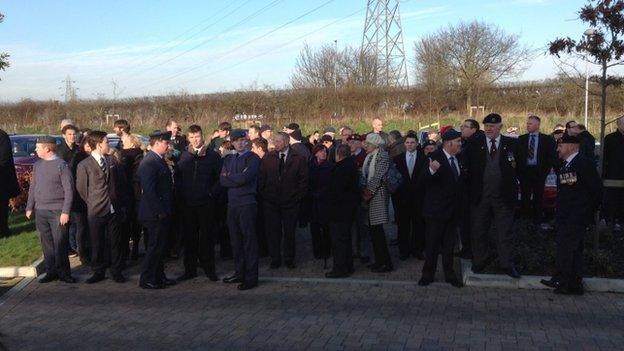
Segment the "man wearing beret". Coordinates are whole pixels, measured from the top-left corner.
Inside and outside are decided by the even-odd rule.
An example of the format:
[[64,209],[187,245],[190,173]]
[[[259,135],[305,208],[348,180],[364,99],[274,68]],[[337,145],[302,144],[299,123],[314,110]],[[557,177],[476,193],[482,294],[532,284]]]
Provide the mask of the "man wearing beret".
[[514,278],[521,277],[514,265],[514,240],[512,228],[516,204],[518,199],[517,176],[516,170],[518,155],[517,140],[501,135],[502,123],[502,117],[494,112],[486,116],[483,121],[485,134],[475,141],[475,146],[471,148],[465,156],[465,160],[467,164],[472,207],[471,214],[473,264],[472,268],[475,273],[480,273],[487,267],[494,257],[489,254],[488,238],[493,220],[495,226],[495,241],[499,265],[505,270],[506,274]]
[[228,203],[227,220],[235,262],[235,274],[222,280],[227,284],[239,283],[238,290],[247,290],[255,288],[258,284],[258,246],[256,232],[257,204],[256,196],[257,192],[257,179],[260,166],[260,158],[254,153],[248,150],[248,140],[243,129],[234,129],[229,136],[236,152],[235,154],[226,156],[220,175],[220,182],[222,186],[228,189]]
[[172,174],[164,158],[168,151],[171,138],[171,132],[156,131],[150,135],[150,150],[144,157],[137,172],[139,179],[142,194],[139,205],[138,218],[146,229],[147,249],[141,270],[140,287],[146,289],[159,289],[169,285],[174,285],[177,281],[165,278],[163,258],[172,221],[173,189]]
[[426,235],[425,241],[426,249],[426,258],[419,285],[425,286],[433,282],[437,265],[437,258],[441,247],[443,268],[446,282],[456,287],[462,286],[453,269],[453,253],[458,232],[458,226],[461,215],[461,204],[465,175],[457,158],[462,146],[461,133],[451,129],[442,134],[443,145],[442,149],[437,150],[431,154],[428,167],[420,175],[421,181],[427,200],[424,204],[422,213],[425,219]]
[[592,223],[594,213],[600,204],[602,192],[602,183],[599,175],[592,160],[579,153],[580,139],[575,136],[564,135],[559,141],[557,152],[563,163],[558,173],[558,192],[556,202],[556,221],[558,228],[556,239],[557,248],[555,261],[556,273],[551,280],[541,280],[544,285],[555,288],[555,294],[582,295],[584,291],[582,281],[583,249],[583,240],[587,225]]

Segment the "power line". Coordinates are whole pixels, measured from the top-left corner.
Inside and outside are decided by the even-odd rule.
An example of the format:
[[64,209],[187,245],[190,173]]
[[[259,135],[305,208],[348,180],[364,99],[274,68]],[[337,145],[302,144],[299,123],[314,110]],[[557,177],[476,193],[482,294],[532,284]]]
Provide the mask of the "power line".
[[[336,0],[329,0],[316,7],[277,27],[238,46],[234,48],[227,51],[221,55],[223,57],[239,49],[265,37],[295,22],[326,6],[335,1]],[[210,61],[203,61],[199,64],[191,67],[174,74],[158,80],[156,82],[150,83],[133,90],[141,90],[149,87],[172,79],[195,70],[204,67]]]

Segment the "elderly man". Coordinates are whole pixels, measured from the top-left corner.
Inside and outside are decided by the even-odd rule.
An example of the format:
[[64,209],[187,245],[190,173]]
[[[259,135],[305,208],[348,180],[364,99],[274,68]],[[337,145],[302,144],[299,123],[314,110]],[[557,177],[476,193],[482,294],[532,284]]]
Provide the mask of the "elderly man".
[[372,128],[371,132],[367,133],[369,134],[372,133],[380,135],[383,139],[383,140],[387,142],[388,134],[383,131],[383,123],[381,119],[377,118],[376,118],[374,119],[373,119],[371,124]]
[[499,264],[509,276],[516,278],[521,277],[514,265],[514,240],[512,227],[517,199],[517,171],[518,153],[517,140],[501,135],[502,119],[500,115],[494,113],[485,117],[483,121],[485,136],[478,140],[479,145],[471,149],[465,158],[469,174],[471,201],[473,267],[475,273],[482,272],[489,264],[493,258],[489,253],[489,235],[493,220],[495,229],[495,241]]
[[580,139],[575,136],[563,135],[558,144],[558,154],[563,163],[558,173],[558,191],[556,203],[556,219],[558,230],[556,238],[557,249],[556,256],[556,273],[551,280],[541,280],[542,284],[555,288],[555,293],[570,295],[582,295],[584,291],[582,281],[583,249],[583,241],[586,228],[593,220],[593,216],[601,201],[602,189],[601,180],[594,166],[593,160],[582,155],[579,149]]
[[304,156],[296,153],[289,145],[289,136],[283,132],[273,135],[273,142],[276,150],[270,152],[262,159],[259,177],[259,190],[263,200],[263,206],[271,259],[271,269],[278,269],[282,263],[282,256],[286,267],[291,269],[295,268],[295,235],[297,219],[301,204],[308,191],[308,163]]

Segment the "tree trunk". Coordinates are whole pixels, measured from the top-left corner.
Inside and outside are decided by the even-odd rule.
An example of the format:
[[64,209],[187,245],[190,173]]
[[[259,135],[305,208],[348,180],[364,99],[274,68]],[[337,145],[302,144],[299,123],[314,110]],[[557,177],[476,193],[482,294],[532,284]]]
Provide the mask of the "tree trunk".
[[470,86],[466,91],[466,104],[467,112],[468,116],[472,117],[471,113],[472,101],[472,89]]

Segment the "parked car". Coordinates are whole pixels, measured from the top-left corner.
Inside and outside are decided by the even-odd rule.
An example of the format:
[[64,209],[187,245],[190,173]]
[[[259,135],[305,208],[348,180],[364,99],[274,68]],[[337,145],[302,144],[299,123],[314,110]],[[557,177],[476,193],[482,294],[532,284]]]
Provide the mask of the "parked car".
[[[27,135],[10,135],[9,137],[11,142],[14,160],[17,176],[31,171],[35,162],[36,162],[38,158],[35,151],[36,141],[38,137],[42,136],[42,134],[29,134]],[[54,136],[57,145],[61,143],[63,140],[61,136]]]
[[[108,142],[110,147],[113,148],[117,148],[120,142],[120,137],[113,133],[108,133],[107,136]],[[141,135],[135,134],[139,139],[141,143],[145,146],[149,145],[149,138],[146,137]]]

